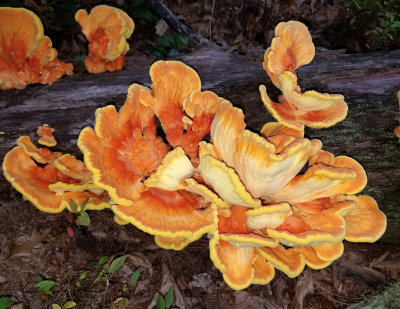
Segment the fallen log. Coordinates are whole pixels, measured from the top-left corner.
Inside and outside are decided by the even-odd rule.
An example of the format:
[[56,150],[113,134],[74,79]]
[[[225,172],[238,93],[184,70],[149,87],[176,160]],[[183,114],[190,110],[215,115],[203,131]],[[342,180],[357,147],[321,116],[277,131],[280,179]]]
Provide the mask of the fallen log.
[[[400,89],[400,50],[360,54],[348,54],[332,51],[320,51],[313,62],[299,70],[299,83],[303,90],[314,89],[320,92],[343,93],[349,106],[348,118],[331,128],[319,130],[306,128],[306,137],[321,139],[324,145],[323,149],[332,152],[336,155],[348,155],[359,161],[364,167],[368,175],[369,183],[363,193],[374,197],[388,217],[388,229],[382,239],[387,242],[400,243],[400,212],[396,209],[400,203],[400,146],[393,132],[398,122],[399,108],[396,97],[396,91]],[[16,139],[22,135],[29,135],[36,141],[35,132],[38,126],[47,123],[56,129],[55,135],[59,143],[58,150],[80,156],[76,141],[81,128],[94,125],[94,113],[97,108],[112,104],[120,107],[124,101],[128,87],[132,82],[148,86],[151,82],[148,73],[152,60],[143,56],[133,56],[127,60],[126,69],[118,72],[95,75],[85,73],[73,75],[48,86],[33,85],[23,90],[0,91],[0,159],[15,145]],[[266,84],[268,91],[274,93],[273,87],[262,67],[262,58],[251,58],[209,49],[204,49],[197,52],[179,57],[178,59],[195,68],[201,77],[203,90],[211,90],[228,99],[235,105],[243,108],[249,129],[259,130],[265,122],[273,120],[262,103],[258,90],[259,84]],[[5,202],[11,188],[1,172],[0,177],[0,204],[12,211],[13,205]],[[35,211],[33,206],[26,211]]]

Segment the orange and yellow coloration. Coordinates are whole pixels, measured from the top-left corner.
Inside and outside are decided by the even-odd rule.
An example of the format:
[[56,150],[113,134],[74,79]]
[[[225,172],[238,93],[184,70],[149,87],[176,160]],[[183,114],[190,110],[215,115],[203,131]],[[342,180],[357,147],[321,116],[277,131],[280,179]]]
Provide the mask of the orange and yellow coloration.
[[53,135],[53,132],[56,130],[47,124],[42,125],[44,126],[39,126],[37,132],[37,133],[39,137],[38,143],[45,146],[50,147],[54,147],[57,143]]
[[[26,136],[19,139],[19,145],[8,153],[3,164],[4,173],[13,186],[43,211],[57,212],[68,206],[64,201],[71,198],[79,200],[84,194],[96,194],[97,198],[111,206],[115,222],[121,225],[130,223],[155,237],[155,241],[161,248],[180,250],[206,233],[209,234],[210,257],[228,285],[234,289],[243,289],[252,284],[267,284],[274,278],[276,269],[292,278],[298,276],[306,265],[314,269],[325,268],[343,254],[343,240],[355,242],[374,242],[385,232],[386,218],[373,198],[366,196],[355,196],[366,186],[367,178],[364,169],[358,162],[348,156],[336,156],[323,150],[321,141],[304,138],[304,123],[335,123],[337,109],[334,104],[318,114],[313,106],[327,106],[325,100],[342,101],[339,97],[314,93],[301,94],[293,82],[286,92],[285,78],[295,77],[296,68],[311,61],[314,51],[307,29],[296,21],[279,24],[276,31],[277,37],[266,57],[268,73],[291,103],[296,100],[298,114],[290,120],[277,117],[280,123],[266,123],[259,134],[246,129],[243,112],[224,99],[209,91],[202,92],[200,78],[193,69],[178,61],[158,61],[149,69],[153,83],[151,89],[135,84],[129,87],[126,101],[119,111],[112,105],[97,110],[95,127],[82,129],[77,143],[84,155],[85,164],[71,156],[36,148]],[[336,115],[332,118],[312,118],[310,115]],[[162,136],[157,135],[157,118],[163,131]],[[209,133],[211,138],[207,142],[202,139]],[[45,164],[44,168],[37,166],[34,161]]]
[[290,128],[298,130],[302,130],[304,125],[315,128],[321,128],[328,127],[342,120],[346,117],[348,108],[343,96],[338,94],[333,94],[319,93],[315,91],[307,91],[303,93],[297,83],[296,69],[301,66],[310,63],[314,56],[315,50],[311,37],[306,26],[300,22],[292,21],[287,22],[281,22],[275,29],[275,38],[272,40],[271,47],[266,50],[264,58],[264,68],[275,86],[281,90],[282,95],[279,99],[279,103],[272,101],[267,94],[266,87],[261,84],[260,91],[262,100],[269,111],[278,122]]
[[[112,209],[121,223],[129,222],[141,229],[155,236],[156,242],[161,246],[178,250],[200,237],[205,233],[215,231],[215,207],[201,196],[180,186],[181,181],[194,175],[195,169],[187,155],[196,158],[198,154],[198,143],[208,132],[219,98],[211,92],[200,93],[200,79],[195,71],[182,63],[160,61],[153,64],[150,71],[153,82],[152,90],[135,84],[129,87],[127,100],[118,113],[113,105],[96,110],[96,128],[86,128],[82,131],[78,140],[78,145],[84,154],[86,164],[93,174],[94,184],[108,192],[114,204]],[[156,133],[156,116],[159,120],[166,134],[167,144]],[[187,106],[188,114],[182,111],[183,106]]]
[[[109,207],[109,197],[91,182],[91,173],[86,168],[83,163],[70,155],[63,155],[60,153],[54,153],[46,148],[42,148],[38,149],[30,140],[28,136],[21,136],[17,142],[18,146],[13,149],[5,156],[2,167],[7,180],[27,199],[33,203],[36,207],[42,211],[52,213],[57,213],[62,211],[70,205],[70,200],[74,200],[79,205],[88,198],[87,209],[100,210]],[[43,167],[39,166],[35,161],[44,165]]]
[[89,49],[89,54],[85,61],[86,69],[91,73],[101,73],[107,71],[111,72],[121,70],[125,61],[125,55],[129,50],[129,45],[126,40],[132,35],[134,28],[134,22],[125,12],[117,8],[105,5],[99,5],[92,9],[89,15],[84,9],[77,11],[75,18],[77,22],[81,25],[83,33],[89,41],[88,51]]
[[[218,228],[210,242],[211,258],[216,266],[224,275],[225,280],[233,289],[242,289],[253,283],[268,282],[274,277],[268,264],[284,272],[290,277],[298,276],[306,265],[318,269],[328,266],[331,262],[340,257],[343,251],[342,241],[374,241],[381,236],[386,226],[386,219],[371,197],[351,195],[361,191],[366,186],[366,175],[361,165],[353,159],[343,156],[335,157],[329,153],[321,150],[321,141],[304,139],[299,131],[284,128],[277,123],[269,123],[263,127],[263,137],[246,130],[242,112],[227,102],[221,102],[211,126],[211,139],[218,157],[207,151],[201,152],[199,170],[201,176],[210,189],[228,204],[229,213],[219,208]],[[307,163],[309,168],[302,174],[298,174]],[[357,226],[363,231],[359,236]]]
[[1,7],[0,10],[0,89],[5,90],[14,88],[21,89],[32,83],[50,84],[65,75],[71,75],[73,68],[71,64],[64,63],[57,58],[57,51],[53,48],[50,38],[44,35],[43,26],[38,16],[26,9],[22,8]]

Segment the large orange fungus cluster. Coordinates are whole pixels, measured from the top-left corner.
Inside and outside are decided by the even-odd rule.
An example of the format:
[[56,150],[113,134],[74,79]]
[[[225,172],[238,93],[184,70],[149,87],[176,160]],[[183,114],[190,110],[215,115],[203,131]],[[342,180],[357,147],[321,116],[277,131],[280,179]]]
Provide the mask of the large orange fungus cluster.
[[14,88],[21,89],[32,83],[51,84],[65,74],[71,76],[73,68],[71,64],[64,63],[57,58],[57,51],[52,47],[52,43],[49,37],[45,36],[43,26],[38,16],[26,9],[20,8],[0,7],[0,89],[4,90]]
[[91,73],[99,73],[107,71],[114,72],[112,71],[121,70],[125,61],[125,55],[129,49],[129,44],[125,41],[132,35],[134,28],[134,22],[125,12],[117,8],[105,5],[99,5],[92,9],[89,15],[84,9],[77,11],[75,18],[77,22],[81,25],[83,33],[89,41],[89,54],[85,61],[86,69]]
[[151,89],[134,83],[129,87],[126,101],[119,111],[112,105],[97,109],[95,128],[86,127],[81,132],[77,143],[84,156],[84,163],[67,154],[54,153],[46,148],[37,149],[26,136],[19,139],[18,146],[8,153],[3,164],[4,174],[16,189],[43,211],[57,212],[68,206],[70,199],[82,200],[89,197],[93,209],[111,208],[118,224],[130,223],[155,237],[155,242],[162,248],[179,250],[208,233],[211,260],[221,272],[226,283],[234,289],[243,289],[252,284],[267,284],[274,278],[276,269],[291,277],[299,276],[306,265],[315,269],[325,268],[343,254],[343,240],[354,242],[374,242],[385,232],[386,218],[373,198],[357,194],[366,186],[367,178],[364,169],[358,162],[348,156],[336,156],[322,149],[321,141],[304,138],[304,125],[315,127],[327,127],[343,119],[347,112],[347,106],[341,95],[322,94],[312,91],[302,93],[297,85],[296,68],[311,61],[314,55],[314,47],[307,29],[303,24],[291,21],[277,25],[275,39],[265,55],[264,67],[276,86],[283,92],[278,104],[268,98],[264,85],[260,87],[264,103],[278,121],[265,124],[260,134],[247,130],[243,112],[227,100],[209,91],[202,91],[200,78],[194,70],[181,62],[171,61],[158,61],[150,67]]

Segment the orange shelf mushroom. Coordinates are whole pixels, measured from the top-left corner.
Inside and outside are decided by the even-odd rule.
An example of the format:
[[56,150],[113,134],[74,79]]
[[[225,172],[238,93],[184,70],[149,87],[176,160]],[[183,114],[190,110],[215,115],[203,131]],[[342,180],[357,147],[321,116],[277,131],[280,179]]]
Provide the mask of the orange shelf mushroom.
[[[109,196],[91,183],[91,174],[86,168],[82,162],[69,155],[63,155],[60,153],[55,153],[46,148],[38,148],[33,144],[28,136],[23,136],[18,139],[16,147],[6,154],[2,166],[5,177],[26,199],[33,203],[36,207],[42,211],[52,213],[57,213],[62,211],[67,207],[69,208],[71,198],[79,205],[88,198],[87,209],[99,210],[109,207]],[[36,162],[43,164],[43,167],[39,166]]]
[[134,30],[134,22],[125,12],[117,8],[105,5],[99,5],[92,9],[89,15],[84,9],[76,11],[75,20],[81,25],[83,34],[85,35],[89,42],[88,48],[89,54],[85,61],[86,69],[91,73],[101,73],[107,71],[111,72],[121,70],[125,61],[125,55],[129,49],[129,45],[126,40],[131,36]]
[[205,135],[209,133],[211,122],[216,112],[219,103],[225,100],[210,91],[201,92],[201,82],[197,73],[191,68],[178,61],[158,61],[150,67],[150,75],[153,83],[150,91],[142,91],[140,102],[151,109],[155,113],[159,120],[166,135],[166,138],[172,147],[181,146],[192,159],[198,158],[198,145]]
[[296,69],[301,66],[310,63],[314,56],[315,50],[311,37],[306,26],[299,22],[293,21],[279,23],[275,29],[275,38],[272,39],[271,47],[267,49],[265,53],[263,66],[265,70],[270,77],[274,85],[282,91],[282,95],[279,99],[279,103],[274,102],[269,98],[264,85],[259,86],[262,100],[269,111],[278,122],[292,129],[301,130],[306,126],[317,128],[322,128],[331,126],[342,120],[346,117],[348,108],[343,96],[339,94],[335,94],[319,93],[315,91],[307,91],[303,93],[297,83]]
[[[320,141],[303,138],[302,132],[286,128],[276,123],[270,123],[264,126],[262,137],[245,129],[244,115],[241,110],[233,107],[230,102],[224,101],[219,104],[219,108],[211,125],[211,144],[201,149],[200,156],[199,174],[207,186],[203,188],[203,192],[210,191],[209,198],[214,192],[213,203],[219,206],[218,224],[210,243],[210,255],[215,265],[223,274],[224,279],[233,289],[242,289],[252,284],[267,284],[274,276],[274,267],[292,277],[299,275],[306,265],[315,269],[326,267],[343,254],[342,240],[374,242],[381,236],[386,227],[386,217],[378,208],[375,201],[368,196],[353,196],[365,187],[367,178],[364,169],[353,159],[343,156],[335,157],[328,152],[320,150],[322,145]],[[298,174],[308,162],[306,173]]]
[[0,89],[5,90],[14,88],[21,89],[32,83],[50,84],[65,75],[71,75],[73,68],[71,64],[64,63],[57,58],[57,51],[52,46],[51,40],[44,33],[43,26],[38,16],[26,9],[22,8],[1,7],[0,10]]
[[[319,113],[312,108],[336,97],[313,93],[318,100],[309,105],[310,93],[301,94],[294,80],[296,68],[311,61],[313,54],[313,46],[306,28],[297,22],[279,24],[276,31],[277,37],[268,53],[267,71],[283,91],[288,109],[281,112],[290,113],[292,106],[298,114],[279,114],[279,123],[267,123],[262,129],[260,135],[246,129],[243,112],[228,101],[209,91],[202,92],[200,78],[193,69],[178,61],[158,61],[150,67],[151,89],[135,84],[129,87],[126,101],[118,112],[113,105],[97,109],[95,127],[82,129],[77,143],[84,156],[84,163],[67,154],[54,153],[46,148],[39,149],[26,137],[20,137],[17,146],[7,154],[3,164],[4,173],[13,186],[44,212],[58,212],[67,207],[71,198],[78,202],[89,197],[89,203],[95,210],[111,205],[115,222],[121,225],[129,223],[154,236],[156,244],[165,249],[181,250],[204,234],[209,233],[210,257],[216,268],[220,270],[226,283],[235,290],[243,289],[252,284],[268,284],[274,277],[277,268],[291,278],[298,276],[306,265],[316,270],[326,267],[343,254],[343,240],[355,242],[375,242],[386,230],[386,218],[373,198],[357,194],[365,187],[368,177],[359,162],[347,156],[336,156],[323,150],[321,141],[304,138],[304,124],[328,123],[327,117],[321,115],[337,115],[335,107],[331,106]],[[157,120],[164,132],[163,136],[157,136]],[[291,105],[294,101],[303,104],[303,111]],[[203,140],[208,133],[211,139],[207,142]]]
[[[198,156],[198,143],[208,133],[218,102],[223,99],[210,92],[200,92],[201,82],[196,72],[182,63],[158,61],[152,65],[150,72],[153,82],[152,90],[135,84],[129,87],[126,101],[118,113],[113,105],[96,110],[96,128],[85,128],[81,133],[78,140],[78,146],[84,154],[84,159],[88,168],[93,174],[94,184],[107,191],[115,204],[112,209],[116,216],[116,222],[122,224],[129,222],[146,232],[155,236],[156,243],[164,248],[179,250],[206,233],[211,233],[215,230],[216,208],[201,195],[186,189],[181,182],[194,174],[195,169],[188,155],[195,161]],[[166,135],[167,144],[156,133],[156,120],[157,116]]]

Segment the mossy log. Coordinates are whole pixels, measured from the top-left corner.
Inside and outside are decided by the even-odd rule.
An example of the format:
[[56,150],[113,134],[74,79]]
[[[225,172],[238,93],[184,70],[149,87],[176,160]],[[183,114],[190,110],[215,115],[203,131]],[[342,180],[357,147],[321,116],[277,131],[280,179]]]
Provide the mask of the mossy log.
[[[400,145],[393,131],[398,124],[399,106],[395,95],[400,88],[400,50],[360,54],[348,54],[330,51],[319,51],[312,63],[298,70],[299,84],[303,90],[313,89],[320,92],[343,93],[349,106],[348,118],[332,127],[319,130],[306,128],[306,137],[321,139],[324,145],[323,149],[338,155],[348,155],[359,161],[364,167],[368,175],[369,181],[364,193],[374,197],[388,217],[388,229],[382,240],[387,242],[400,243],[400,149]],[[23,90],[0,91],[0,159],[15,145],[18,136],[29,135],[36,141],[35,133],[39,125],[47,123],[56,129],[55,136],[58,141],[57,150],[80,156],[76,141],[81,129],[94,124],[94,113],[97,108],[112,104],[119,107],[123,104],[129,84],[135,83],[150,86],[149,68],[153,60],[142,56],[129,57],[125,69],[118,72],[94,75],[85,73],[74,75],[63,79],[51,85],[33,85]],[[270,93],[277,94],[262,66],[262,58],[251,58],[208,49],[204,49],[197,52],[183,56],[178,59],[195,68],[201,77],[203,90],[211,90],[228,99],[235,105],[243,108],[249,128],[258,131],[265,122],[273,120],[262,103],[258,90],[259,84],[265,84]],[[11,188],[1,172],[0,179],[0,204],[12,211],[12,206],[1,201]],[[33,206],[26,211],[34,211]]]

